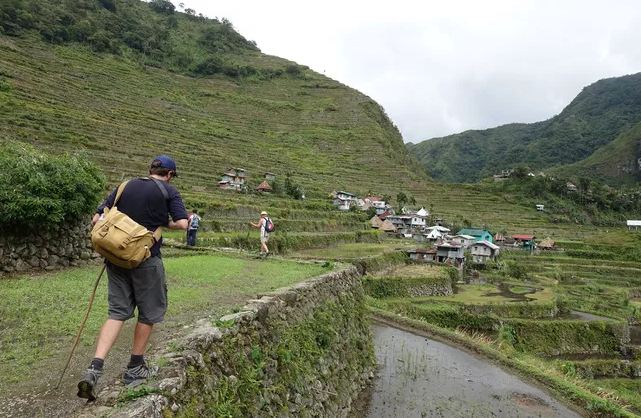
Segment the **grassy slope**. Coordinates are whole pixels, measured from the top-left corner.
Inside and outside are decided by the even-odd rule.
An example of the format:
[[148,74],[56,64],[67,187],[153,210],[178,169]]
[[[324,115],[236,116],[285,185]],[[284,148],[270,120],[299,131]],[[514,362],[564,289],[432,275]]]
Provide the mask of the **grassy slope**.
[[[0,308],[0,327],[3,331],[0,336],[0,375],[4,376],[0,384],[0,393],[20,393],[20,382],[28,384],[24,377],[31,370],[48,370],[42,380],[51,382],[66,358],[68,346],[79,325],[81,314],[86,308],[86,301],[99,268],[94,266],[41,275],[26,276],[2,280],[0,288],[0,298],[4,301]],[[264,261],[218,255],[201,255],[165,259],[169,292],[168,323],[162,327],[174,329],[209,314],[214,319],[238,306],[258,293],[271,291],[328,271],[319,265],[298,263],[280,260],[270,260]],[[105,317],[107,306],[105,278],[96,295],[95,304],[83,335],[80,353],[88,358],[96,334]],[[118,344],[124,348],[129,343],[124,336]],[[48,364],[52,367],[40,368]]]
[[641,119],[641,73],[622,77],[601,80],[587,87],[558,115],[548,120],[531,124],[512,124],[479,131],[474,130],[426,141],[408,147],[421,161],[434,178],[446,181],[466,182],[475,181],[499,171],[522,163],[536,169],[576,162],[588,157],[596,150],[612,141],[621,133],[630,128]]
[[[355,215],[334,213],[325,196],[331,191],[343,188],[361,193],[371,190],[393,195],[402,190],[412,193],[422,205],[432,205],[440,215],[452,220],[466,220],[498,226],[513,222],[530,226],[546,223],[529,209],[507,204],[502,196],[489,194],[481,188],[435,184],[427,180],[404,149],[400,135],[375,102],[352,89],[310,71],[302,78],[285,76],[268,80],[255,78],[233,79],[226,77],[194,78],[155,68],[143,68],[135,61],[93,52],[82,46],[54,46],[29,38],[0,37],[0,73],[6,88],[0,92],[0,138],[28,141],[50,152],[83,150],[104,168],[112,184],[124,177],[145,172],[148,162],[154,155],[165,152],[176,157],[181,176],[176,183],[189,203],[216,211],[216,221],[232,223],[231,229],[246,229],[246,220],[255,216],[261,207],[284,212],[278,217],[301,223],[300,229],[326,217],[330,225],[320,225],[318,229],[353,229],[359,221]],[[242,166],[248,170],[251,184],[258,184],[260,172],[271,171],[282,177],[289,170],[312,198],[303,203],[281,198],[248,196],[215,190],[221,171],[228,166]],[[236,56],[236,60],[270,68],[286,65],[288,61],[250,51]]]
[[[0,116],[0,136],[32,142],[51,151],[88,149],[92,157],[105,167],[112,182],[124,176],[144,172],[151,156],[164,152],[176,157],[183,179],[178,185],[215,187],[221,172],[228,166],[241,166],[247,169],[256,186],[262,173],[269,170],[283,176],[288,170],[293,172],[309,192],[325,195],[333,188],[365,189],[371,186],[370,175],[378,172],[384,184],[390,187],[395,177],[407,180],[422,178],[404,165],[411,161],[403,146],[401,137],[384,115],[378,105],[366,96],[311,71],[303,78],[285,76],[269,80],[253,79],[233,79],[223,76],[198,79],[152,68],[142,69],[134,62],[103,54],[96,54],[81,46],[55,47],[31,40],[3,37],[0,41],[2,53],[0,68],[9,89],[3,92]],[[283,67],[290,62],[256,53],[247,52],[235,58],[260,67]]]

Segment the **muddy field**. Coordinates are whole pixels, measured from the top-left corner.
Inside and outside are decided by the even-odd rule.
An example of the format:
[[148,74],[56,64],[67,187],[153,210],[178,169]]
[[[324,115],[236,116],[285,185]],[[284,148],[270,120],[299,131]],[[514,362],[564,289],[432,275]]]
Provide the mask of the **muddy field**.
[[379,373],[365,403],[356,416],[370,418],[393,417],[421,418],[432,417],[560,417],[569,418],[581,416],[556,400],[540,389],[503,370],[496,365],[462,350],[437,341],[384,325],[375,323],[373,329]]

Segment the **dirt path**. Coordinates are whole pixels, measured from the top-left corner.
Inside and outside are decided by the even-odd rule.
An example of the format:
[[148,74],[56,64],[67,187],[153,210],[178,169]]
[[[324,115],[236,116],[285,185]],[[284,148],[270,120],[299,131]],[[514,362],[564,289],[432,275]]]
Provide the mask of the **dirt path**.
[[374,323],[373,330],[377,359],[379,366],[379,374],[371,391],[369,403],[361,416],[367,418],[400,417],[407,418],[446,417],[450,418],[497,417],[552,417],[577,418],[581,416],[538,388],[505,371],[484,359],[475,356],[467,352],[440,342],[385,325]]
[[[81,410],[86,401],[75,396],[77,390],[76,386],[93,355],[93,347],[79,345],[66,374],[59,389],[54,389],[60,373],[67,359],[68,351],[62,352],[39,365],[41,378],[37,381],[30,380],[28,385],[18,384],[7,393],[0,395],[0,417],[67,417]],[[105,363],[105,373],[101,379],[101,383],[118,381],[128,361],[135,322],[133,320],[127,322],[119,338]],[[161,342],[181,331],[176,323],[169,322],[158,325],[150,341],[149,353]]]

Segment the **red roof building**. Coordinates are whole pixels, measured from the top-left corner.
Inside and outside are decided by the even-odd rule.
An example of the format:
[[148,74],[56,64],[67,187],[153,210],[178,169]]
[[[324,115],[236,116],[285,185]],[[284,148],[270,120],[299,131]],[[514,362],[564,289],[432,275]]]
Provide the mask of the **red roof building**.
[[516,235],[512,235],[512,237],[514,240],[521,241],[530,241],[534,239],[536,237],[532,235],[522,234],[514,234]]
[[270,192],[272,191],[272,187],[268,184],[266,180],[265,180],[260,183],[260,184],[256,189],[257,191],[266,192]]

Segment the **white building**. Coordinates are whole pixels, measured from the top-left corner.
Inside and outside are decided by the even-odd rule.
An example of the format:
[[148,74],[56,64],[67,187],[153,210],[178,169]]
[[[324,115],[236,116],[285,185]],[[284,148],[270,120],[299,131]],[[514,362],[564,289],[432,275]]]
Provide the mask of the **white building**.
[[638,230],[640,227],[641,229],[641,220],[627,220],[627,225],[629,230]]
[[352,206],[356,206],[358,198],[354,194],[342,191],[338,191],[340,192],[336,192],[335,199],[334,197],[333,203],[339,210],[348,211]]

